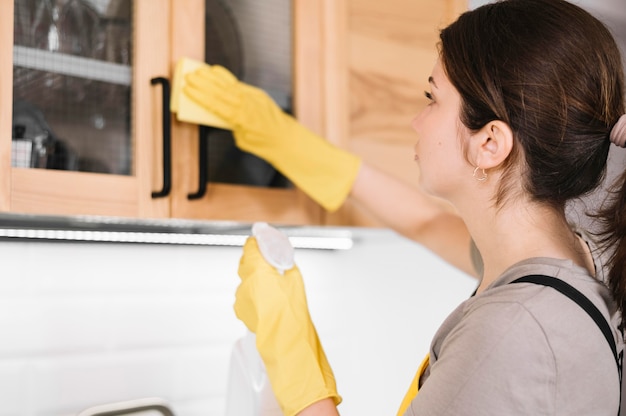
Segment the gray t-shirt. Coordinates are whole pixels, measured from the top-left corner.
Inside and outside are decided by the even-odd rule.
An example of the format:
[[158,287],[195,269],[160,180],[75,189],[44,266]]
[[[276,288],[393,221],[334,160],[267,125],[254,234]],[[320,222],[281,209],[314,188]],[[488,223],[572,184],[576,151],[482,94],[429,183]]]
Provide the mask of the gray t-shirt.
[[592,301],[610,323],[619,352],[624,346],[621,334],[618,330],[620,315],[604,282],[604,271],[598,255],[596,259],[597,278],[590,277],[586,270],[567,260],[544,258],[529,259],[512,266],[486,290],[462,303],[445,321],[436,334],[431,345],[429,370],[423,375],[420,390],[405,415],[568,415],[600,415],[615,416],[618,412],[620,393],[617,366],[609,345],[596,324],[580,306],[553,288],[529,283],[507,284],[520,277],[531,274],[543,274],[559,278],[576,288]]

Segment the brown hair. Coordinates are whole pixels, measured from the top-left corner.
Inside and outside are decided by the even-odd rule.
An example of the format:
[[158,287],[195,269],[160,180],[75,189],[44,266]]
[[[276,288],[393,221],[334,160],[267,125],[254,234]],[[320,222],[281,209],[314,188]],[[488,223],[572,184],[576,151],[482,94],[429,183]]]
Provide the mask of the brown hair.
[[[501,120],[510,125],[515,137],[514,149],[503,167],[505,172],[495,200],[500,205],[509,197],[507,184],[521,176],[524,188],[535,201],[546,203],[564,211],[566,201],[588,194],[601,183],[606,171],[606,163],[610,142],[608,138],[613,126],[624,112],[624,77],[621,56],[615,41],[607,27],[580,7],[563,0],[506,0],[486,5],[465,13],[455,22],[441,31],[440,53],[443,65],[450,80],[462,98],[461,122],[471,130],[477,131],[490,121]],[[626,185],[620,187],[620,191],[601,215],[605,224],[604,241],[619,247],[611,263],[610,285],[623,314],[626,310],[626,283],[622,277],[626,261],[626,214]],[[523,172],[514,172],[512,166],[522,166]]]

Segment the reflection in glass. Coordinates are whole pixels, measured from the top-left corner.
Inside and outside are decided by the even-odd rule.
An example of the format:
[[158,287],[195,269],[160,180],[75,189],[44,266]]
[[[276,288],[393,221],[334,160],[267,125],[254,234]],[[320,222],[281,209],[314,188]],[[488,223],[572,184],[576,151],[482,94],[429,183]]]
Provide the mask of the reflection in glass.
[[[219,64],[229,69],[237,78],[265,90],[284,111],[291,113],[292,106],[292,23],[291,0],[205,0],[206,11],[205,28],[205,61],[210,64]],[[288,188],[293,185],[270,164],[252,154],[244,152],[236,146],[231,132],[213,128],[201,130],[201,138],[207,142],[205,152],[208,163],[206,169],[208,182],[231,183],[265,187]]]
[[15,0],[14,31],[12,166],[23,167],[68,170],[126,175],[132,174],[131,107],[131,75],[132,25],[130,0]]

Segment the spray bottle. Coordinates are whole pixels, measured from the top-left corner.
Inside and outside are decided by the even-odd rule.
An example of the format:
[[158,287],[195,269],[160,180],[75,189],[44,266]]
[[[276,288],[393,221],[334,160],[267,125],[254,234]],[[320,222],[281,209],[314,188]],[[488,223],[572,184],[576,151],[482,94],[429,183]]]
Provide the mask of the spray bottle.
[[[264,364],[256,347],[256,336],[251,332],[247,330],[245,335],[237,341],[232,349],[226,407],[226,416],[279,416],[283,414],[277,402],[268,379]],[[294,266],[294,250],[287,236],[278,230],[263,222],[257,222],[252,225],[252,234],[256,239],[261,253],[266,261],[281,274]]]

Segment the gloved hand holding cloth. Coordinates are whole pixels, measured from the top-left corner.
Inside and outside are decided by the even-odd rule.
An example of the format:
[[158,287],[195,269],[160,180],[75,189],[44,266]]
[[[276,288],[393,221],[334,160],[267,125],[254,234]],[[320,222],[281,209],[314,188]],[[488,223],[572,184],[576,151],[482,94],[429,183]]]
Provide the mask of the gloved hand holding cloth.
[[305,127],[278,106],[267,93],[260,89],[239,81],[223,66],[203,64],[185,75],[182,93],[209,112],[216,115],[231,126],[237,146],[242,150],[253,154],[267,161],[288,178],[298,187],[327,210],[333,211],[342,205],[348,195],[355,180],[361,163],[360,158],[331,144]]
[[236,301],[234,307],[237,316],[256,336],[257,348],[263,360],[274,394],[285,415],[293,416],[311,404],[323,399],[332,398],[337,405],[342,401],[337,392],[334,376],[318,337],[309,313],[302,277],[297,265],[281,274],[264,259],[254,237],[249,237],[245,244],[239,266],[239,275],[242,281],[236,292]]

